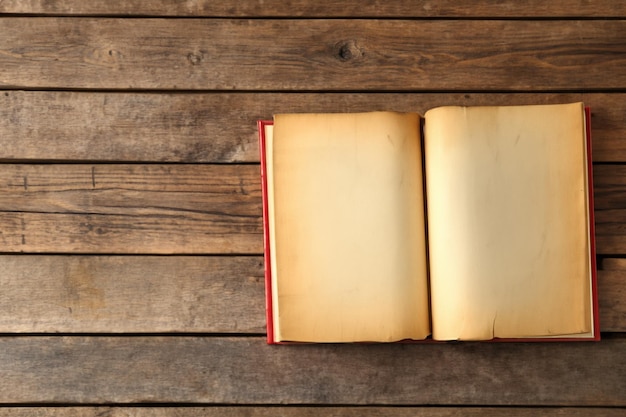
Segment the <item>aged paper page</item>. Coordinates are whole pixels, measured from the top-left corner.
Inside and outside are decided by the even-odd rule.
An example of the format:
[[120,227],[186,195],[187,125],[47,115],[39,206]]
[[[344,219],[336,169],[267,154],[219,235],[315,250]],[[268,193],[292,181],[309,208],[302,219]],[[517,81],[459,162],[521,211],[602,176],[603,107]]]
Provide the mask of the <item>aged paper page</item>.
[[436,339],[490,339],[494,337],[528,337],[583,334],[591,331],[590,275],[586,157],[583,108],[581,103],[557,106],[478,107],[473,108],[447,107],[431,110],[426,114],[425,129],[426,168],[430,253],[433,334]]
[[272,145],[273,223],[275,332],[277,340],[328,342],[374,341],[394,341],[408,338],[423,339],[430,333],[429,326],[421,153],[417,115],[388,113],[363,113],[356,114],[279,115],[275,117]]

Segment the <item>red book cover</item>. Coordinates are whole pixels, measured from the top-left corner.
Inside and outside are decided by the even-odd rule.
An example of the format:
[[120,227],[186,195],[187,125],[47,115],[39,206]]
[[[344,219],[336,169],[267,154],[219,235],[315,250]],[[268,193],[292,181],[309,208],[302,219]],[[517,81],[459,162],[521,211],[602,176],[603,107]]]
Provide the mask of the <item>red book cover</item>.
[[272,291],[271,278],[272,274],[271,269],[271,258],[269,238],[269,220],[268,205],[267,182],[266,157],[266,148],[265,127],[274,123],[270,120],[259,120],[257,123],[259,135],[260,163],[263,216],[264,252],[265,284],[265,301],[267,332],[267,344],[275,344],[273,322]]

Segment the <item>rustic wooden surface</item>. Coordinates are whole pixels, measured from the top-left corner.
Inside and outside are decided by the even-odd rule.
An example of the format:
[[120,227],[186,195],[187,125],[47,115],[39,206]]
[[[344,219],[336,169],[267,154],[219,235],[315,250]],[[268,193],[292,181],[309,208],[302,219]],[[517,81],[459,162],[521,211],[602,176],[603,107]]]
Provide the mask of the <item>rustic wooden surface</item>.
[[[622,416],[626,409],[626,5],[612,1],[431,1],[289,1],[161,1],[3,0],[0,9],[0,416],[271,416],[572,416]],[[280,112],[324,112],[386,110],[422,112],[439,105],[558,103],[582,100],[591,106],[602,341],[598,343],[383,345],[266,346],[260,195],[256,120]]]
[[321,0],[314,2],[303,0],[291,0],[287,8],[283,0],[265,0],[261,2],[229,0],[217,2],[210,0],[150,0],[109,0],[105,3],[101,2],[86,2],[82,0],[3,0],[0,4],[0,12],[5,13],[43,14],[52,15],[160,16],[227,17],[270,17],[274,16],[291,17],[414,17],[505,17],[620,17],[626,15],[626,5],[608,0],[592,2],[584,0],[558,1],[546,2],[542,0],[530,0],[522,2],[514,0],[474,0],[470,7],[455,0],[418,0],[370,1],[348,0],[340,2],[332,0]]
[[277,416],[292,417],[454,417],[533,417],[539,415],[546,417],[623,417],[623,410],[616,408],[555,407],[538,409],[533,407],[395,407],[358,407],[304,406],[278,407],[241,406],[231,407],[220,406],[204,407],[195,406],[187,407],[174,407],[170,406],[126,408],[122,407],[101,406],[97,407],[12,407],[0,408],[0,417],[127,417],[131,416],[144,417],[271,417]]
[[626,113],[626,93],[444,93],[410,92],[401,94],[385,93],[310,93],[184,92],[152,93],[37,91],[6,90],[0,96],[0,149],[0,161],[40,160],[51,161],[227,163],[259,162],[256,125],[250,122],[280,112],[337,112],[383,110],[424,112],[430,108],[445,105],[489,105],[553,103],[583,101],[593,108],[593,157],[596,162],[626,162],[626,126],[623,121]]
[[124,403],[137,402],[147,403],[282,404],[476,405],[609,406],[626,407],[624,378],[626,339],[622,336],[607,336],[602,343],[466,343],[402,345],[398,344],[366,345],[318,345],[279,347],[266,345],[264,337],[136,336],[131,337],[51,336],[9,337],[0,340],[0,402]]
[[399,91],[448,89],[463,90],[570,90],[574,86],[581,89],[617,89],[626,84],[623,50],[626,43],[626,20],[433,20],[309,19],[163,19],[113,18],[13,17],[0,19],[0,51],[0,85],[9,88],[62,88],[89,89],[278,90],[282,91],[359,90]]

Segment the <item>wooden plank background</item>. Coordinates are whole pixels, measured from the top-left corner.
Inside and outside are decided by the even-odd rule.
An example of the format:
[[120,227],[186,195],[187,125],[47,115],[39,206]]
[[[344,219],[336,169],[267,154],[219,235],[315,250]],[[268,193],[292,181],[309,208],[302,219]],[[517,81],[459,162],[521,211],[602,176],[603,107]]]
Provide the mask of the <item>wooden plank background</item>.
[[366,86],[368,90],[535,90],[606,89],[619,88],[626,84],[622,51],[626,42],[626,20],[419,20],[323,19],[180,19],[14,17],[0,19],[0,48],[3,52],[0,70],[0,85],[7,88],[88,89],[276,90],[280,91],[359,90]]
[[[626,411],[626,4],[610,1],[436,1],[223,1],[156,1],[3,0],[0,11],[0,416],[195,416],[206,415],[443,416],[622,416]],[[256,120],[279,112],[418,111],[442,105],[561,103],[581,100],[591,106],[602,341],[598,343],[495,344],[266,346],[265,339],[261,211]]]
[[179,0],[175,1],[161,0],[142,1],[138,0],[110,0],[105,3],[99,2],[87,2],[80,0],[3,0],[0,6],[0,12],[16,14],[134,16],[253,17],[377,17],[381,18],[440,17],[472,17],[476,18],[493,17],[507,18],[512,17],[622,17],[626,12],[626,5],[608,0],[592,2],[585,0],[559,1],[547,2],[540,0],[530,0],[523,2],[512,0],[475,0],[470,7],[453,0],[398,0],[385,2],[349,0],[339,2],[331,0],[322,0],[313,3],[305,0],[291,0],[287,6],[282,0],[265,0],[261,2],[243,2],[235,0],[226,0],[219,2],[208,0]]

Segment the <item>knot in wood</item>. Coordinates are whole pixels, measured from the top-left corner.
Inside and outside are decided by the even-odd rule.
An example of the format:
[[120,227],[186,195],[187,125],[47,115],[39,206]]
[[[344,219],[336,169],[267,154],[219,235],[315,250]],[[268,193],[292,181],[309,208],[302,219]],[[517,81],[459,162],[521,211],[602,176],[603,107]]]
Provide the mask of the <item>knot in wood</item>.
[[187,57],[189,62],[193,65],[197,65],[201,63],[202,62],[204,57],[202,53],[189,53]]
[[337,47],[338,53],[338,58],[343,61],[347,61],[355,59],[360,57],[364,54],[361,49],[357,44],[356,40],[348,40],[337,43]]

